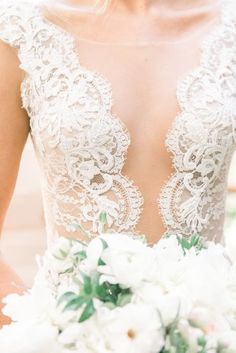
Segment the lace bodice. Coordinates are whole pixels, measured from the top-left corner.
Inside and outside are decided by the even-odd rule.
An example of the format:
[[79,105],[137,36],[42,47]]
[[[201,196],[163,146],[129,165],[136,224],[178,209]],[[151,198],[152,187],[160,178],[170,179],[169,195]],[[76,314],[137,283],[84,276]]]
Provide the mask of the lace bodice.
[[[60,234],[69,236],[76,233],[79,225],[93,237],[102,232],[101,216],[105,211],[107,215],[107,229],[138,235],[137,227],[143,208],[144,199],[136,184],[122,172],[130,142],[129,132],[123,122],[111,113],[112,101],[111,85],[99,73],[91,71],[82,66],[74,48],[73,38],[65,31],[44,18],[40,9],[37,5],[26,2],[12,4],[8,2],[0,5],[0,38],[17,49],[20,65],[25,74],[21,87],[22,105],[27,111],[30,121],[30,131],[41,170],[42,191],[47,232],[49,240]],[[228,170],[236,142],[236,7],[233,0],[222,0],[221,21],[205,39],[201,48],[202,53],[200,65],[179,80],[176,93],[181,111],[176,118],[166,138],[166,146],[173,156],[174,173],[170,176],[156,202],[166,228],[166,232],[180,232],[186,236],[196,233],[220,240],[222,236]]]

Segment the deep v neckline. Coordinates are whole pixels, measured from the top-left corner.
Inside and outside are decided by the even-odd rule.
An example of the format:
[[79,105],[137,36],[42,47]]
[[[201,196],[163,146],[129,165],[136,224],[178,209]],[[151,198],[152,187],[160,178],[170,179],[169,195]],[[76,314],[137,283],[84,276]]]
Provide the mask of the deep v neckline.
[[[219,10],[218,21],[208,33],[201,40],[198,48],[200,53],[199,56],[199,63],[189,70],[180,75],[176,82],[175,94],[178,108],[178,113],[174,116],[170,127],[169,127],[165,142],[167,142],[167,139],[170,134],[173,127],[178,117],[182,113],[181,94],[181,88],[188,79],[194,72],[199,70],[204,64],[206,52],[207,48],[209,51],[209,43],[217,36],[221,29],[224,24],[224,20],[226,4],[231,0],[219,0]],[[38,5],[38,10],[42,21],[54,31],[66,38],[67,42],[69,45],[70,54],[73,58],[77,64],[79,69],[89,72],[97,77],[101,80],[111,93],[111,100],[110,109],[112,117],[114,117],[119,120],[121,124],[125,129],[131,143],[131,135],[129,130],[125,122],[116,113],[112,111],[113,107],[114,98],[113,89],[112,85],[109,79],[103,74],[95,70],[89,68],[81,61],[80,56],[80,47],[79,40],[75,37],[67,30],[46,18],[43,13],[43,9]]]
[[[112,111],[114,99],[112,85],[110,81],[101,73],[95,70],[89,69],[81,62],[79,53],[80,49],[79,41],[70,32],[46,18],[43,13],[43,8],[38,5],[39,16],[45,25],[56,35],[60,36],[61,40],[65,40],[65,44],[70,60],[73,64],[73,67],[77,65],[79,70],[89,72],[99,80],[100,80],[105,88],[104,92],[101,92],[106,108],[109,113],[110,117],[116,119],[119,123],[127,139],[127,149],[125,152],[125,158],[126,160],[128,147],[132,143],[131,138],[131,134],[124,121]],[[174,152],[168,141],[174,132],[175,126],[178,120],[182,118],[185,107],[182,100],[182,93],[183,89],[187,84],[191,76],[196,72],[205,67],[206,57],[212,46],[214,40],[222,30],[225,22],[224,20],[226,7],[230,0],[219,0],[219,10],[217,23],[212,27],[208,33],[201,38],[199,46],[199,63],[189,70],[185,72],[177,79],[175,92],[178,109],[178,112],[172,121],[167,133],[165,140],[166,149],[170,151],[174,169],[176,171],[174,160]],[[157,203],[159,206],[159,212],[166,230],[166,231],[163,235],[169,232],[169,228],[164,214],[165,210],[163,210],[161,199],[165,197],[165,189],[168,188],[168,183],[175,173],[174,171],[169,177],[162,187],[159,196],[157,194]],[[139,192],[140,199],[144,202],[144,196]],[[139,217],[138,216],[135,225],[137,225]],[[107,93],[109,97],[105,96]],[[137,190],[139,191],[136,185]]]

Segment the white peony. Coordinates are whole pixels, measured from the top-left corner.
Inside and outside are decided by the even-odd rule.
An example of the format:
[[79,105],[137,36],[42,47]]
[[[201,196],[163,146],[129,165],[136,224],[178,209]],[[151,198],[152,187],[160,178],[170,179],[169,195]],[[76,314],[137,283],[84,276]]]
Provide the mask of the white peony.
[[110,347],[112,352],[117,353],[156,353],[160,351],[164,344],[164,339],[160,320],[158,312],[152,308],[152,306],[142,304],[136,305],[131,303],[123,307],[119,307],[115,309],[111,310],[104,308],[105,309],[98,314],[98,324],[101,328],[107,347]]
[[38,321],[45,322],[50,321],[51,314],[56,306],[56,301],[52,294],[50,290],[44,282],[40,282],[39,278],[36,277],[34,285],[31,290],[22,295],[16,294],[11,294],[6,297],[2,300],[5,305],[2,310],[5,315],[10,317],[14,321],[24,322],[25,321]]
[[8,325],[4,326],[0,331],[0,352],[5,353],[62,353],[61,346],[57,343],[58,329],[47,323],[37,324],[33,322],[22,322],[20,323],[15,323]]
[[102,253],[101,257],[106,265],[98,266],[98,271],[102,274],[101,281],[108,281],[111,283],[119,283],[121,286],[126,287],[136,288],[143,284],[143,282],[152,280],[156,275],[158,269],[157,266],[156,255],[152,248],[145,245],[142,241],[120,234],[111,234],[106,235],[104,238],[109,246]]
[[165,326],[167,326],[175,320],[177,316],[183,318],[187,318],[192,309],[192,303],[189,298],[190,294],[187,290],[184,294],[183,290],[181,296],[176,290],[176,293],[165,293],[161,288],[156,285],[152,283],[145,283],[142,287],[135,291],[134,296],[132,302],[139,303],[145,303],[151,305],[160,312],[161,318]]

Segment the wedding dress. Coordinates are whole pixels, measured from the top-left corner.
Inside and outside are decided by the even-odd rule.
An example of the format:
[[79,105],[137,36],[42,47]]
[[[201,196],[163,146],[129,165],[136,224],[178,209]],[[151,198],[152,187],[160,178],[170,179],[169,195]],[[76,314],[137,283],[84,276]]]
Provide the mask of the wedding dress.
[[[61,234],[70,236],[78,231],[78,224],[82,227],[93,237],[102,232],[100,217],[104,211],[107,216],[107,229],[139,236],[137,228],[144,200],[138,186],[122,172],[127,156],[127,150],[131,142],[129,132],[122,120],[112,114],[112,100],[111,85],[103,76],[86,68],[81,64],[74,46],[73,36],[44,17],[41,8],[36,4],[23,1],[14,4],[7,2],[0,5],[0,39],[17,49],[20,65],[25,74],[21,87],[22,107],[26,109],[30,120],[30,131],[41,172],[42,191],[47,234],[49,242]],[[174,170],[163,187],[157,201],[157,205],[166,229],[166,233],[180,233],[186,236],[196,233],[218,241],[222,240],[227,184],[227,177],[232,155],[236,145],[236,5],[234,1],[226,0],[221,3],[221,21],[205,38],[201,47],[201,59],[198,66],[186,74],[178,82],[176,93],[181,110],[166,137],[166,148],[172,155]]]

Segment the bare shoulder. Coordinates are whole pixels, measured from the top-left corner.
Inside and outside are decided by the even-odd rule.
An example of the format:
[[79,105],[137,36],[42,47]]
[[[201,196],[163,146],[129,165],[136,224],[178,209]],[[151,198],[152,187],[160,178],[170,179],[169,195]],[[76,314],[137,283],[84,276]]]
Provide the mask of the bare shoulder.
[[20,68],[20,62],[16,52],[16,49],[10,46],[6,43],[1,40],[0,41],[0,78],[1,76],[0,82],[1,88],[7,78],[7,81],[8,85],[13,84],[13,86],[15,86],[19,85],[24,75],[22,70]]

